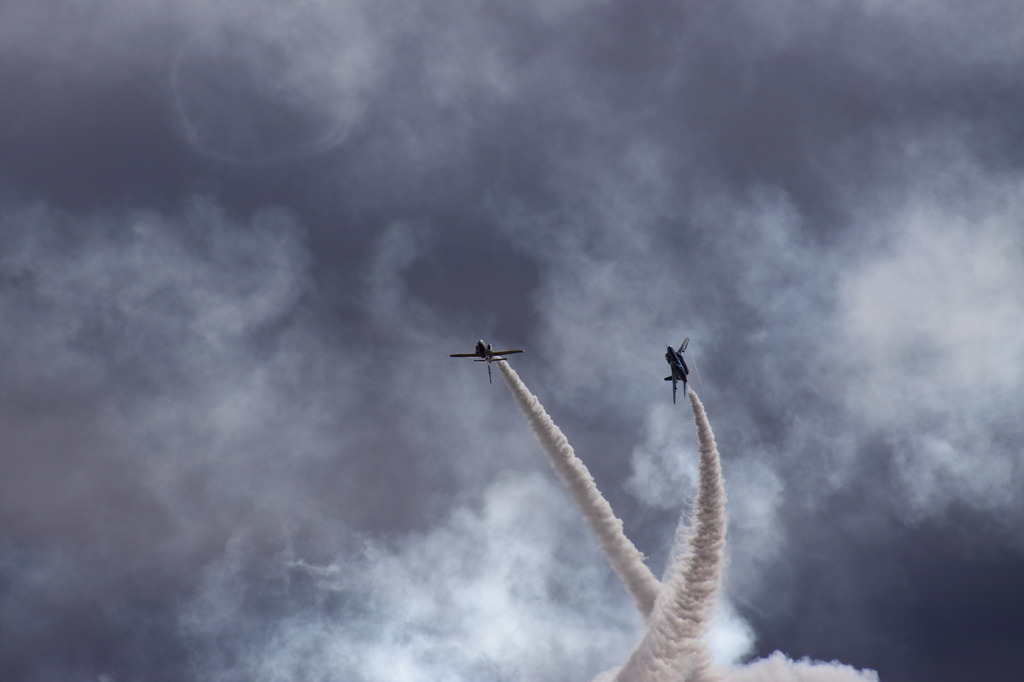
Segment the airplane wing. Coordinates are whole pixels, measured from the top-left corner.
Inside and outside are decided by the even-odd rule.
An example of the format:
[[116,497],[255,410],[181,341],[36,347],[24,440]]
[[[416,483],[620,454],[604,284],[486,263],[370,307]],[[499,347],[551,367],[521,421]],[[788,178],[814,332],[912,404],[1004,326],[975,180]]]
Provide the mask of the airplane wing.
[[688,344],[689,339],[686,337],[680,347],[679,352],[684,352]]
[[525,352],[522,350],[505,350],[501,351],[492,351],[492,354],[496,356],[499,355],[504,355]]
[[470,354],[450,354],[450,357],[478,357],[477,354],[473,353],[468,353]]

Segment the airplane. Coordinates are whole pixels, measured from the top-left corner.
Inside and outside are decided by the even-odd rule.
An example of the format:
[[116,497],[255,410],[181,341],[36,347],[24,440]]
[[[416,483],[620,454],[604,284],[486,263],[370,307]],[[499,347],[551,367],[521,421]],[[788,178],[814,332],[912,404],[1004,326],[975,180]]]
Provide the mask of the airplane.
[[673,404],[676,400],[677,382],[681,380],[683,384],[684,396],[687,390],[687,376],[690,371],[685,361],[683,356],[689,341],[688,336],[682,343],[678,350],[675,349],[671,346],[667,346],[665,357],[671,368],[671,376],[665,377],[665,381],[672,381],[673,395]]
[[525,352],[522,350],[512,350],[494,351],[490,343],[486,343],[482,340],[478,340],[476,345],[475,352],[466,354],[450,354],[450,357],[470,357],[475,358],[474,362],[484,362],[488,363],[488,370],[489,382],[492,383],[490,362],[495,361],[504,361],[503,355]]

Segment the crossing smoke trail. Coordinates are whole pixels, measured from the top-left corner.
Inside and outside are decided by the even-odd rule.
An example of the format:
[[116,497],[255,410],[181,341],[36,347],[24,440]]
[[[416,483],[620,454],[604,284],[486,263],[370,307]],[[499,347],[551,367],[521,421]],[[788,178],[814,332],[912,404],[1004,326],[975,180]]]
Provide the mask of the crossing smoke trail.
[[716,597],[720,588],[726,526],[726,501],[719,457],[714,437],[702,403],[692,389],[688,391],[698,434],[699,461],[699,489],[694,503],[693,526],[683,548],[679,544],[681,538],[678,530],[671,558],[675,563],[666,570],[665,583],[649,619],[645,634],[622,668],[599,675],[596,682],[878,682],[877,672],[870,670],[860,671],[837,662],[792,661],[779,652],[746,665],[712,668],[709,654],[704,641]]
[[644,563],[642,555],[624,534],[621,521],[616,518],[582,461],[578,459],[564,435],[507,362],[499,362],[500,371],[555,470],[596,536],[614,571],[622,579],[640,612],[649,621],[644,636],[621,668],[598,675],[596,682],[878,682],[878,674],[871,670],[860,671],[837,662],[792,661],[780,653],[744,665],[713,668],[704,640],[721,581],[726,523],[724,486],[716,443],[702,403],[692,389],[688,390],[698,435],[699,461],[699,489],[694,503],[693,524],[688,535],[679,531],[671,555],[672,564],[666,569],[664,588]]
[[578,457],[562,432],[554,423],[536,397],[528,390],[514,370],[505,362],[498,362],[499,368],[512,394],[549,459],[554,469],[595,535],[613,570],[623,582],[641,614],[646,618],[651,614],[662,586],[644,562],[643,555],[624,534],[622,522],[614,514],[609,504],[598,489],[588,469]]
[[703,682],[719,678],[710,671],[710,656],[703,640],[721,581],[721,570],[726,527],[725,496],[719,457],[714,437],[703,406],[695,392],[688,390],[697,430],[699,453],[699,489],[694,503],[693,526],[688,540],[689,551],[683,555],[682,565],[668,572],[669,581],[660,595],[644,636],[614,679],[618,682],[675,682],[682,679]]

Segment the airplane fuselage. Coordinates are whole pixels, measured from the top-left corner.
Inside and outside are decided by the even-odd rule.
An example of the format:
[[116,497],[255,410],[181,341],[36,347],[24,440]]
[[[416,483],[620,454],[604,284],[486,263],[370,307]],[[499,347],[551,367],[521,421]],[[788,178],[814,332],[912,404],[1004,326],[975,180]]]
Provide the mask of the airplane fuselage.
[[670,365],[673,376],[676,380],[685,381],[689,373],[689,369],[682,354],[669,345],[665,355],[667,361]]
[[667,346],[665,357],[670,367],[671,374],[664,380],[672,382],[673,396],[673,403],[676,403],[676,394],[678,386],[678,382],[682,382],[684,394],[687,392],[687,377],[689,373],[689,369],[683,357],[683,353],[685,352],[689,339],[685,338],[679,349],[675,349],[671,346]]

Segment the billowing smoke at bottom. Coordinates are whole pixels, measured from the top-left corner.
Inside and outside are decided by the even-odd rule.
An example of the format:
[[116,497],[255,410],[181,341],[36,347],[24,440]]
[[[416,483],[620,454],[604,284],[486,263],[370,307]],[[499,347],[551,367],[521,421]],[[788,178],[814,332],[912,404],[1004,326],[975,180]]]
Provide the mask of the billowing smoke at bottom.
[[643,562],[643,557],[622,531],[622,523],[617,519],[583,463],[576,456],[564,435],[506,362],[498,363],[513,395],[569,493],[598,538],[613,569],[625,583],[640,612],[648,620],[645,634],[621,668],[600,674],[594,682],[878,682],[878,675],[872,670],[860,671],[842,664],[791,660],[777,651],[765,659],[738,666],[713,666],[705,641],[714,605],[720,589],[726,530],[726,498],[717,445],[703,405],[694,391],[688,390],[698,437],[699,454],[699,488],[695,499],[690,533],[685,538],[686,547],[674,547],[670,555],[677,563],[667,569],[664,585],[658,581]]
[[616,682],[674,682],[680,679],[702,682],[720,677],[709,672],[710,657],[703,640],[721,582],[721,568],[726,527],[725,496],[719,457],[714,437],[704,409],[695,392],[689,391],[699,441],[699,489],[694,504],[693,527],[688,541],[690,550],[684,554],[675,550],[672,555],[681,556],[683,564],[670,571],[668,582],[663,587],[643,638],[615,678]]
[[525,416],[556,472],[597,538],[612,568],[625,584],[638,609],[645,618],[652,612],[661,587],[659,582],[644,562],[643,555],[624,534],[622,522],[614,514],[609,504],[598,489],[588,469],[578,457],[562,432],[554,423],[536,397],[528,390],[514,370],[503,361],[498,364],[514,398]]

